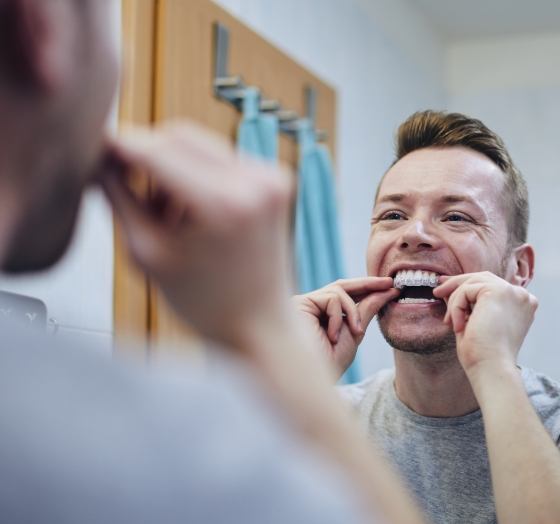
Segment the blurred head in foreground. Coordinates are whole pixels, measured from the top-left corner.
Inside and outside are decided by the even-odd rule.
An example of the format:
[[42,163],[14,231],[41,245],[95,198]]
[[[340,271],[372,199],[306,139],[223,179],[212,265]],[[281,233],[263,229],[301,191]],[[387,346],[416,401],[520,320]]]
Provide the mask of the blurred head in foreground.
[[83,190],[89,182],[102,150],[103,129],[117,83],[117,48],[110,34],[109,13],[112,3],[107,0],[0,0],[0,147],[0,262],[2,271],[14,272],[42,270],[55,263],[63,254],[71,238]]

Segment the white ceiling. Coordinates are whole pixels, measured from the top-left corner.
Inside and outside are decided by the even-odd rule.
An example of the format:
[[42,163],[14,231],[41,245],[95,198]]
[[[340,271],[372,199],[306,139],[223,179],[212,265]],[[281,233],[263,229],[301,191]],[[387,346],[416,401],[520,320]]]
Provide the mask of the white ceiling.
[[444,39],[451,40],[519,34],[550,32],[560,32],[560,0],[408,0],[409,4],[424,14]]

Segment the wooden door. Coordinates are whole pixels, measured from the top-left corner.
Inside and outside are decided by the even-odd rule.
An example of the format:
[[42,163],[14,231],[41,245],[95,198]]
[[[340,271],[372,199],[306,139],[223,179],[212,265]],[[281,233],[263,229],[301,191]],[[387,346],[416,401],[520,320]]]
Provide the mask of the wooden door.
[[[330,149],[334,152],[336,124],[336,94],[333,89],[229,14],[209,0],[123,0],[123,26],[125,45],[125,75],[121,105],[121,122],[147,124],[178,118],[190,118],[234,140],[240,116],[234,107],[215,97],[213,88],[214,58],[214,24],[218,22],[228,28],[230,34],[229,73],[243,77],[246,84],[259,87],[267,98],[279,101],[283,107],[305,115],[306,87],[313,87],[317,94],[317,127],[327,132]],[[149,339],[151,348],[171,346],[187,347],[194,337],[193,331],[175,319],[156,290],[145,278],[129,270],[129,263],[117,237],[115,276],[115,318],[117,339],[131,334]],[[297,162],[297,145],[292,138],[282,135],[280,141],[280,157],[283,162],[295,167]]]

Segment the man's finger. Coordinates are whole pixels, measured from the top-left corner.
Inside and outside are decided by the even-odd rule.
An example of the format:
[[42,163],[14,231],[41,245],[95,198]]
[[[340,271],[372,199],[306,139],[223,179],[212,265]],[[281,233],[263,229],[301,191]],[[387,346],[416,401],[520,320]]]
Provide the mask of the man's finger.
[[158,243],[162,233],[146,208],[146,204],[141,201],[124,183],[115,176],[108,175],[101,182],[102,188],[122,226],[128,247],[134,259],[144,270],[151,271],[156,269],[156,260],[159,252]]
[[223,136],[195,123],[191,121],[182,120],[180,121],[171,121],[164,124],[157,130],[177,144],[180,150],[188,149],[191,154],[198,156],[210,163],[214,163],[222,169],[230,167],[232,162],[236,160],[237,154],[230,141]]
[[455,333],[461,333],[466,327],[467,318],[475,307],[480,292],[484,287],[485,283],[471,283],[469,284],[465,284],[457,289],[450,298],[448,304],[448,309],[447,313],[451,320]]
[[101,181],[101,185],[107,198],[110,202],[113,210],[120,220],[127,233],[134,233],[134,228],[139,225],[143,226],[148,224],[148,215],[145,211],[145,204],[140,203],[140,200],[126,184],[121,175],[115,174],[107,174]]
[[326,311],[328,318],[327,335],[332,344],[336,344],[338,340],[340,330],[343,322],[342,309],[338,296],[332,295],[327,304]]
[[361,335],[363,331],[361,321],[361,315],[357,305],[351,297],[343,291],[339,290],[336,290],[337,296],[339,297],[342,307],[343,311],[346,315],[349,327],[353,335],[357,336]]
[[441,277],[441,283],[433,291],[434,296],[437,298],[444,298],[448,297],[460,286],[468,282],[473,283],[489,281],[498,277],[488,272],[482,272],[478,273],[468,273],[451,276]]
[[391,300],[393,300],[400,295],[400,291],[394,288],[387,289],[388,290],[370,294],[357,305],[360,312],[363,330],[367,329],[368,325],[381,308]]
[[181,201],[195,209],[206,209],[208,204],[215,203],[215,197],[220,198],[225,193],[232,191],[231,187],[234,183],[232,178],[217,176],[223,174],[223,169],[216,169],[215,165],[199,155],[194,154],[187,148],[179,148],[175,141],[171,140],[160,133],[143,130],[113,139],[112,148],[117,157],[127,166],[145,172],[153,182],[172,194],[178,194]]
[[387,290],[393,286],[393,279],[390,277],[358,277],[360,278],[342,279],[335,282],[334,285],[340,287],[353,298],[358,297],[362,297],[373,291],[382,290]]
[[457,275],[453,276],[444,278],[446,279],[441,278],[439,285],[433,289],[433,293],[434,297],[438,298],[442,298],[449,297],[456,289],[470,278],[472,277],[472,274],[468,273],[466,274]]

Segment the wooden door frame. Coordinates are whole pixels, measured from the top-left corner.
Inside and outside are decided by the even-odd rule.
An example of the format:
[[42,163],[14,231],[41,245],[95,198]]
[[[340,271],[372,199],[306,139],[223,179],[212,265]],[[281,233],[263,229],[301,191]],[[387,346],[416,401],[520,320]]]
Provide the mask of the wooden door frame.
[[[158,4],[159,0],[122,0],[122,73],[119,106],[119,128],[131,125],[150,125],[154,123],[155,51]],[[149,341],[150,323],[150,285],[146,276],[135,268],[129,256],[117,223],[115,227],[114,258],[114,326],[116,347],[126,347],[126,343],[130,338],[143,343],[139,347],[148,347],[144,343]]]

